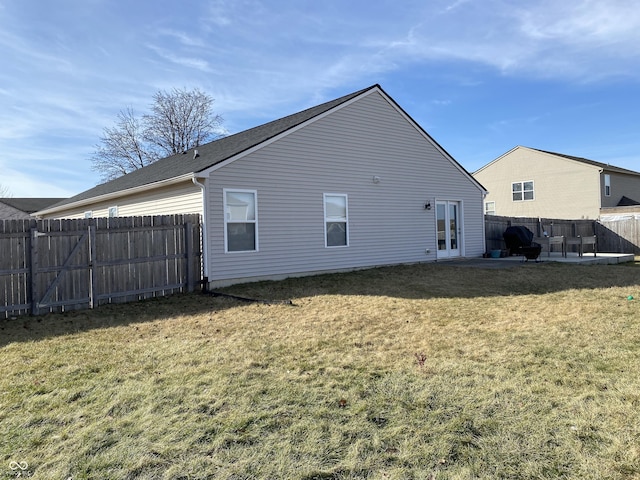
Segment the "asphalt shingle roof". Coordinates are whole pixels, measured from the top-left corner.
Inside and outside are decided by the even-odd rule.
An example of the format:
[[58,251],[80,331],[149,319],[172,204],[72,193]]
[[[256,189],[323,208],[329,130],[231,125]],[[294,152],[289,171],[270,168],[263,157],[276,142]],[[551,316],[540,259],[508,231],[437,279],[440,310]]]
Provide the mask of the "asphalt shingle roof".
[[0,202],[19,210],[30,214],[48,207],[60,202],[64,198],[35,198],[25,197],[19,198],[7,197],[5,198],[0,198]]
[[577,157],[559,153],[553,152],[537,149],[533,149],[541,152],[549,154],[566,158],[572,160],[591,165],[613,172],[627,174],[636,175],[640,175],[640,172],[638,172],[618,167],[588,159],[580,157]]
[[150,184],[192,173],[197,173],[241,153],[297,126],[342,104],[380,85],[374,85],[369,87],[322,104],[250,129],[231,135],[197,147],[198,155],[195,159],[193,149],[183,154],[175,155],[161,159],[156,162],[111,181],[99,185],[58,203],[54,206],[61,206],[96,197]]

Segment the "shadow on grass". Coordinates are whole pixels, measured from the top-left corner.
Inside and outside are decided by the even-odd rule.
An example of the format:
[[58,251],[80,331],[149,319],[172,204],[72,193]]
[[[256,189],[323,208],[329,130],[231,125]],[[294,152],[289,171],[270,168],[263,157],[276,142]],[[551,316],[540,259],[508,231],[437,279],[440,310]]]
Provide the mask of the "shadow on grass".
[[310,277],[291,278],[277,282],[264,282],[243,284],[226,288],[225,292],[253,298],[270,298],[278,300],[317,295],[357,295],[413,299],[446,298],[468,298],[522,295],[538,295],[570,290],[595,289],[616,287],[629,288],[632,295],[640,297],[640,262],[611,265],[574,265],[551,262],[510,264],[505,268],[493,268],[489,262],[485,268],[479,263],[462,261],[381,267],[346,273],[327,274]]
[[[570,290],[599,289],[618,287],[627,289],[624,294],[640,299],[640,261],[626,264],[581,266],[555,263],[525,263],[497,269],[471,263],[459,262],[431,263],[375,268],[346,273],[327,274],[237,285],[216,291],[251,299],[281,302],[292,300],[294,309],[297,298],[327,295],[345,295],[385,297],[400,299],[461,298],[480,298],[521,295],[541,295]],[[83,310],[39,316],[23,316],[7,320],[0,320],[0,347],[13,342],[35,341],[49,337],[160,320],[183,315],[187,316],[224,310],[247,304],[241,300],[199,293],[180,294],[132,303],[105,305],[93,310]]]
[[215,297],[211,295],[199,293],[190,294],[175,294],[170,296],[154,298],[135,302],[103,305],[93,310],[78,310],[60,313],[53,313],[37,316],[20,316],[0,321],[0,347],[15,342],[36,341],[51,337],[73,334],[99,329],[111,328],[161,320],[183,315],[186,316],[217,312],[244,304],[243,302],[229,298]]

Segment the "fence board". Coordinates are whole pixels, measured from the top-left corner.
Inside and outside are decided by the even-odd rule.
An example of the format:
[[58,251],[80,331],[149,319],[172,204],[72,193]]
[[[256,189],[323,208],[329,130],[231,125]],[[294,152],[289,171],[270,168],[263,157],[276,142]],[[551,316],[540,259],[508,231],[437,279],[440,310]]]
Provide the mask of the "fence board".
[[0,319],[29,313],[37,314],[95,307],[106,303],[132,301],[183,291],[192,291],[201,278],[200,219],[198,215],[170,215],[172,216],[104,218],[72,220],[0,220]]

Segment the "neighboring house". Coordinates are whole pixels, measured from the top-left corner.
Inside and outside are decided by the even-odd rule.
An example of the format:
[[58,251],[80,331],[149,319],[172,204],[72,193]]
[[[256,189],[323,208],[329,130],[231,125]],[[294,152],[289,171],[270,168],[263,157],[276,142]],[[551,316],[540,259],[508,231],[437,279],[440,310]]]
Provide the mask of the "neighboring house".
[[479,257],[484,251],[483,187],[439,145],[377,84],[368,88],[263,125],[215,141],[182,154],[169,157],[38,212],[41,217],[125,216],[183,213],[200,213],[203,217],[204,274],[212,286],[374,266],[428,261],[461,256]]
[[63,200],[63,198],[22,198],[2,197],[0,200],[0,220],[25,219],[31,219],[31,214]]
[[520,146],[518,146],[476,171],[473,175],[489,192],[485,200],[485,213],[504,216],[553,218],[562,219],[596,219],[600,216],[602,209],[638,203],[640,199],[640,173],[587,159]]

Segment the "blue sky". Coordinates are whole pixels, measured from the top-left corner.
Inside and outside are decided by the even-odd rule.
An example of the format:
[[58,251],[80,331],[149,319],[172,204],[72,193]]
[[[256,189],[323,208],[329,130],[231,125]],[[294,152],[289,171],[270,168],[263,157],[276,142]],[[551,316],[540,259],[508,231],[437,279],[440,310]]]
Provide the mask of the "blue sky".
[[234,133],[378,83],[460,163],[472,172],[519,144],[584,157],[640,171],[640,7],[635,0],[365,0],[182,0],[178,2],[165,0],[0,0],[0,183],[15,196],[71,196],[97,184],[99,175],[91,170],[90,157],[105,127],[113,126],[119,111],[130,107],[138,114],[146,112],[155,92],[175,88],[200,88],[215,98],[214,110],[223,117],[227,133]]

